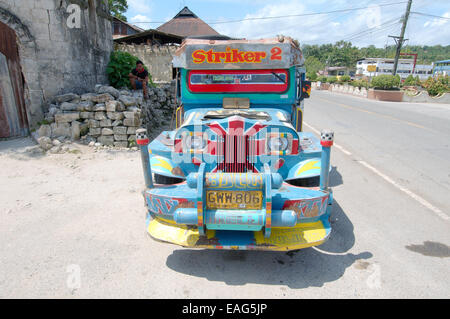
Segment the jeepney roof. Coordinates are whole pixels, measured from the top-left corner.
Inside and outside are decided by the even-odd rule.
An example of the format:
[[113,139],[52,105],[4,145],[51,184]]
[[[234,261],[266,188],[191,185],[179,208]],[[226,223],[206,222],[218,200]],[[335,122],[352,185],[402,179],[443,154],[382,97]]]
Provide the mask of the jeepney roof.
[[272,38],[255,40],[221,40],[193,39],[191,38],[185,39],[180,47],[176,52],[173,59],[173,64],[175,68],[196,69],[283,69],[287,69],[293,66],[304,64],[304,58],[301,50],[290,37],[280,36],[276,38]]

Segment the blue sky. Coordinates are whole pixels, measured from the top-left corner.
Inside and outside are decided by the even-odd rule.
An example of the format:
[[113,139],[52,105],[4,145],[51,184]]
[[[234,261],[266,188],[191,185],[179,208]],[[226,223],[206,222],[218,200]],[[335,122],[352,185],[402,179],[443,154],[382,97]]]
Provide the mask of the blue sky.
[[[220,33],[234,37],[253,38],[269,37],[282,34],[298,39],[301,43],[318,44],[347,40],[358,46],[365,46],[373,44],[379,47],[395,43],[387,35],[399,35],[401,27],[400,19],[406,8],[405,0],[300,0],[165,0],[128,0],[129,9],[126,15],[129,21],[147,29],[157,27],[163,22],[169,20],[179,12],[184,6],[188,6],[191,10]],[[409,40],[408,44],[415,45],[433,45],[437,44],[450,45],[450,0],[413,0],[412,11],[447,17],[449,19],[441,19],[412,14],[409,21],[406,36]],[[235,20],[323,12],[343,9],[368,7],[366,9],[347,12],[276,19],[250,20],[233,23],[214,23]],[[383,5],[404,2],[393,5],[385,6]],[[154,22],[142,24],[137,22]]]

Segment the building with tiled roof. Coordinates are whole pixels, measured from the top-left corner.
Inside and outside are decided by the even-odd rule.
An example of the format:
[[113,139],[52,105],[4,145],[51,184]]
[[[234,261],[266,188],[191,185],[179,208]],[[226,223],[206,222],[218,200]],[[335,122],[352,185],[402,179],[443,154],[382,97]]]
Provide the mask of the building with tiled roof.
[[185,37],[194,36],[214,36],[221,35],[210,26],[202,20],[187,7],[184,7],[173,19],[165,23],[156,29],[162,32],[181,36]]

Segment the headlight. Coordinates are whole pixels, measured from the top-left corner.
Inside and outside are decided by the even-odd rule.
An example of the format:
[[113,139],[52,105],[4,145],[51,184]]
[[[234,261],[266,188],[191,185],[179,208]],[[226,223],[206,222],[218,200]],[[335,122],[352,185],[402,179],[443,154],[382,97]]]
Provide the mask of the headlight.
[[285,137],[269,137],[268,140],[268,144],[267,144],[270,151],[284,151],[288,149],[289,143],[288,139]]
[[187,148],[190,149],[201,150],[205,148],[207,144],[206,140],[202,137],[204,136],[187,136],[185,141],[186,145]]

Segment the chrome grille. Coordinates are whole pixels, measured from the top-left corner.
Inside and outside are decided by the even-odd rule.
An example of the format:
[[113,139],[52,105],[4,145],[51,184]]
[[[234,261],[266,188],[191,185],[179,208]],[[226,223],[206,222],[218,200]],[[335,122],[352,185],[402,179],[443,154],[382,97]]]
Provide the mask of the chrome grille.
[[251,167],[250,163],[256,153],[256,146],[252,139],[247,136],[237,135],[226,135],[224,136],[218,136],[217,151],[217,155],[218,171],[229,173],[245,173],[252,170],[249,168]]

